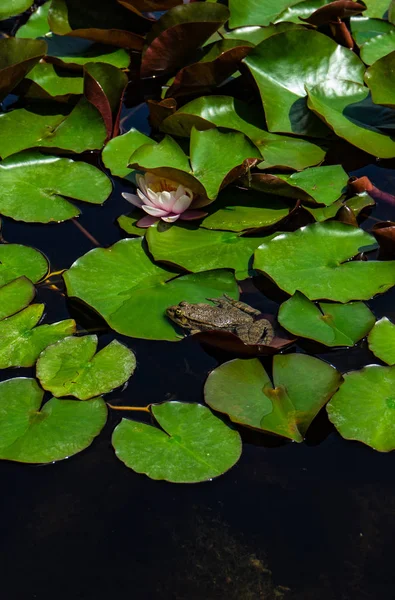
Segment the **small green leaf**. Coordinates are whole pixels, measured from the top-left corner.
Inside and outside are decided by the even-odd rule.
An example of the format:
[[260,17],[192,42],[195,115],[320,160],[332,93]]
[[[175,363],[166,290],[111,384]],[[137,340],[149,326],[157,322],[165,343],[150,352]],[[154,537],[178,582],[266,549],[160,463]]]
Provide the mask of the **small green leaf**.
[[39,251],[27,246],[16,244],[0,244],[0,287],[19,277],[24,276],[29,279],[34,283],[38,282],[47,274],[49,267],[47,259]]
[[14,378],[0,383],[0,459],[9,460],[26,463],[47,463],[67,458],[79,452],[88,447],[104,426],[107,416],[107,408],[102,399],[98,398],[85,402],[62,400],[52,398],[40,409],[44,393],[33,379],[21,378]]
[[[68,95],[70,94],[79,95],[83,93],[83,79],[79,74],[75,74],[71,72],[63,72],[53,65],[49,63],[44,63],[40,62],[32,69],[25,78],[32,81],[43,90],[52,97]],[[19,110],[16,110],[14,119],[22,114]],[[4,127],[4,118],[2,123],[0,120],[0,127]],[[28,111],[24,110],[25,118]],[[10,117],[13,112],[9,113]],[[53,128],[55,124],[51,124]]]
[[50,30],[48,22],[48,13],[51,2],[47,1],[36,9],[31,15],[26,23],[18,29],[15,35],[16,38],[35,38],[42,37],[49,33]]
[[364,12],[364,16],[373,18],[384,19],[389,7],[390,0],[364,0],[364,3],[368,9]]
[[164,480],[176,483],[191,483],[209,480],[226,472],[237,462],[241,454],[241,440],[239,434],[225,425],[222,421],[213,415],[210,410],[199,404],[175,402],[167,402],[152,406],[152,413],[163,430],[139,422],[123,419],[113,433],[112,442],[118,458],[130,468],[139,473],[143,473],[156,480]]
[[242,360],[238,359],[223,364],[210,374],[205,385],[205,400],[212,409],[228,414],[232,421],[289,438],[297,442],[301,442],[311,422],[340,385],[341,375],[330,365],[316,358],[301,354],[289,354],[287,355],[276,355],[273,360],[273,386],[259,359]]
[[376,19],[368,18],[365,16],[359,16],[355,17],[351,17],[350,22],[352,35],[357,44],[360,46],[369,40],[375,37],[393,30],[393,25],[387,21]]
[[8,19],[8,18],[16,16],[30,8],[32,5],[34,0],[2,0],[0,8],[0,20]]
[[229,22],[230,28],[234,28],[255,25],[267,26],[274,22],[281,13],[290,6],[297,3],[300,0],[265,0],[265,2],[254,0],[229,0],[230,17]]
[[110,64],[121,69],[127,69],[130,62],[130,55],[127,50],[106,44],[99,43],[95,43],[90,40],[77,37],[71,37],[52,34],[44,36],[48,46],[47,55],[51,61],[58,63],[69,68],[76,66],[82,66],[88,63],[99,63]]
[[76,325],[75,321],[71,319],[48,325],[43,325],[36,327],[43,315],[44,309],[44,304],[34,304],[13,315],[0,321],[0,368],[19,367],[28,367],[33,365],[43,349],[57,341],[76,332]]
[[264,272],[282,289],[292,295],[298,290],[307,296],[310,300],[327,299],[344,303],[353,300],[367,300],[376,294],[383,293],[395,284],[395,261],[348,261],[357,254],[377,248],[377,243],[372,236],[358,228],[335,221],[329,221],[322,223],[315,223],[289,233],[282,233],[262,244],[255,252],[254,268]]
[[312,339],[328,346],[352,346],[369,332],[375,321],[375,317],[367,306],[360,302],[346,304],[320,303],[316,305],[298,291],[292,297],[281,305],[278,316],[279,323],[294,335]]
[[26,151],[9,157],[0,163],[0,183],[2,190],[0,201],[0,213],[16,220],[47,223],[53,221],[63,221],[77,216],[81,213],[78,208],[69,202],[66,198],[73,198],[94,204],[102,204],[107,198],[111,192],[111,183],[105,174],[92,165],[82,162],[75,162],[69,159],[45,155],[38,152]]
[[373,103],[381,104],[395,108],[395,93],[393,84],[395,73],[395,51],[394,51],[376,62],[369,68],[367,70],[365,74],[365,81],[371,91]]
[[98,340],[96,335],[78,337],[68,337],[52,345],[42,352],[36,366],[37,376],[43,388],[49,391],[57,397],[74,396],[80,400],[84,400],[107,393],[124,384],[132,375],[136,365],[135,357],[132,351],[122,344],[115,340],[96,354]]
[[314,218],[315,220],[319,222],[334,218],[340,209],[344,206],[349,207],[353,212],[356,217],[366,208],[375,205],[375,201],[371,198],[367,192],[363,192],[345,201],[339,200],[329,206],[323,207],[313,207],[306,205],[304,207]]
[[387,452],[395,449],[395,367],[385,367],[374,365],[370,365],[358,371],[349,372],[344,375],[344,382],[337,393],[333,397],[327,406],[328,415],[331,422],[335,425],[341,436],[347,439],[358,440],[381,452]]
[[113,175],[120,177],[126,177],[133,173],[134,169],[129,168],[130,158],[137,149],[146,144],[156,146],[157,142],[133,128],[124,134],[114,138],[107,143],[102,153],[104,165],[108,168]]
[[382,361],[390,365],[395,365],[395,325],[386,317],[384,317],[376,322],[368,337],[368,342],[370,350]]
[[35,296],[35,289],[30,280],[22,276],[1,287],[0,288],[0,320],[10,316],[18,312],[27,306]]
[[395,27],[390,31],[374,37],[363,44],[361,48],[361,58],[367,65],[371,65],[380,59],[395,51]]

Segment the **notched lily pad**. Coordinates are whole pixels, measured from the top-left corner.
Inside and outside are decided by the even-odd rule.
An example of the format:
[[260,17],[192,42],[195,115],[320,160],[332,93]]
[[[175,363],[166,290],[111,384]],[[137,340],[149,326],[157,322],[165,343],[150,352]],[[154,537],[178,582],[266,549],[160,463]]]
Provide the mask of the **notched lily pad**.
[[38,282],[47,274],[49,267],[48,262],[44,255],[36,249],[18,244],[0,244],[0,286],[3,286],[15,279],[24,276],[34,283]]
[[224,473],[232,467],[240,457],[242,448],[239,434],[226,425],[207,408],[199,404],[175,402],[167,402],[157,405],[152,405],[152,413],[161,429],[135,421],[123,419],[114,431],[112,441],[117,457],[130,468],[139,473],[143,473],[156,480],[164,480],[176,483],[192,483],[209,480]]
[[328,417],[344,439],[358,440],[381,452],[388,452],[395,449],[395,367],[386,367],[374,365],[370,365],[358,371],[349,372],[344,375],[344,382],[340,389],[333,397],[327,406]]
[[395,325],[386,317],[384,317],[376,322],[369,334],[368,339],[369,348],[374,354],[377,357],[384,362],[390,365],[395,365]]
[[37,376],[43,388],[49,391],[57,397],[74,396],[80,400],[84,400],[107,393],[124,384],[132,375],[136,365],[135,357],[132,351],[115,339],[103,349],[96,353],[98,341],[97,335],[90,335],[81,337],[68,337],[52,345],[42,352],[37,363],[36,370]]
[[23,276],[22,276],[1,287],[0,288],[0,320],[10,316],[18,312],[27,306],[31,302],[35,295],[35,290],[34,286],[30,280]]
[[128,167],[130,158],[137,149],[147,144],[156,145],[156,141],[143,134],[134,128],[124,134],[116,137],[109,141],[103,150],[102,155],[104,165],[110,170],[111,174],[120,177],[127,177],[133,173],[134,169]]
[[322,302],[316,305],[300,292],[296,292],[292,297],[281,305],[278,316],[279,323],[294,335],[311,339],[331,347],[342,346],[352,346],[369,332],[375,322],[375,318],[371,311],[364,303],[356,302],[345,304],[326,303]]
[[259,359],[242,360],[238,359],[223,364],[212,372],[207,379],[204,391],[206,403],[213,409],[228,414],[232,421],[257,429],[283,436],[298,442],[302,442],[308,427],[320,410],[334,393],[340,384],[341,376],[334,367],[316,358],[301,354],[276,355],[273,360],[273,386]]
[[26,378],[14,378],[0,383],[0,459],[15,461],[25,463],[47,463],[67,458],[87,448],[101,431],[107,419],[107,408],[102,399],[98,398],[85,402],[62,400],[52,398],[42,406],[43,392],[39,387],[35,380]]

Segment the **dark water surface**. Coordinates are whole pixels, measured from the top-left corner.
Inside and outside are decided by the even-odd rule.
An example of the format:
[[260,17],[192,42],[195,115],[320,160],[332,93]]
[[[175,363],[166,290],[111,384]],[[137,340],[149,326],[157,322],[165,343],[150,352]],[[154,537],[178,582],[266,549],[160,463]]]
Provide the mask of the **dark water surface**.
[[[110,412],[107,426],[90,448],[69,460],[46,466],[30,466],[1,462],[1,587],[3,600],[119,600],[127,599],[148,600],[273,600],[284,597],[294,600],[394,600],[395,592],[392,551],[395,528],[395,454],[380,454],[361,444],[343,440],[330,425],[323,410],[314,423],[304,444],[275,442],[268,437],[243,430],[244,448],[240,462],[229,472],[211,483],[180,485],[152,481],[127,469],[115,456],[110,443],[111,433],[120,419],[119,413]],[[137,340],[116,335],[57,291],[40,286],[36,300],[46,302],[47,323],[74,316],[81,327],[98,330],[101,347],[116,337],[136,352],[138,367],[127,388],[108,397],[113,403],[142,405],[172,399],[202,403],[202,387],[209,371],[227,357],[209,352],[190,339],[178,344]],[[68,268],[74,260],[95,246],[72,222],[50,225],[26,225],[4,218],[2,233],[6,241],[35,246],[48,256],[53,271]],[[124,188],[117,182],[113,197],[102,207],[83,205],[79,222],[105,247],[124,237],[114,221],[131,207],[119,194]],[[363,344],[352,350],[332,351],[320,356],[344,372],[377,361]],[[394,193],[394,173],[372,166],[364,170],[378,188]],[[376,315],[395,317],[395,290],[370,303]],[[251,289],[242,298],[259,308],[276,310],[276,305]],[[391,218],[394,209],[384,204],[373,209],[373,219]],[[33,369],[0,371],[0,378],[35,375]],[[368,219],[367,228],[375,223]]]

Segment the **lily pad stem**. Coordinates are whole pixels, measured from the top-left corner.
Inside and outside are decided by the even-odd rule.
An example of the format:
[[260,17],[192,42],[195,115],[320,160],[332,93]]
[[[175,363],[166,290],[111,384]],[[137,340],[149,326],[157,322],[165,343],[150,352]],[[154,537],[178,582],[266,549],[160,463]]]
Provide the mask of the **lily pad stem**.
[[107,406],[115,410],[126,411],[139,411],[146,412],[150,413],[151,412],[149,408],[150,404],[145,407],[124,406],[115,406],[107,402]]
[[95,246],[100,247],[101,245],[82,225],[74,218],[73,217],[72,221],[75,226],[92,242]]

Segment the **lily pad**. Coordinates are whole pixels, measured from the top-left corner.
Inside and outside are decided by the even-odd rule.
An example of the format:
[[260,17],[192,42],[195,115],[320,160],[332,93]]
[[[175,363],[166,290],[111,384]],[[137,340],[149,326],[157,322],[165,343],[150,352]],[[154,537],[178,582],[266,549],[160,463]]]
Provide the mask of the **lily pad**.
[[132,375],[136,365],[135,357],[132,351],[122,344],[115,340],[96,354],[98,339],[96,335],[91,335],[80,337],[68,337],[45,349],[41,354],[37,362],[36,371],[37,376],[43,388],[49,391],[57,397],[74,396],[80,400],[84,400],[107,393],[124,384]]
[[394,51],[376,62],[369,68],[367,70],[365,74],[365,81],[371,91],[373,103],[381,104],[395,108],[395,93],[393,84],[395,73],[395,51]]
[[76,324],[74,320],[70,319],[53,324],[36,326],[42,318],[44,311],[44,304],[33,304],[14,315],[0,321],[0,369],[12,367],[28,367],[33,365],[43,349],[65,337],[73,334],[76,330]]
[[289,7],[279,14],[275,21],[276,24],[287,23],[301,23],[301,20],[307,20],[316,11],[326,5],[332,3],[333,0],[305,0],[303,1],[297,0],[297,2],[290,3]]
[[130,61],[130,55],[127,50],[105,44],[92,42],[91,40],[80,38],[57,35],[52,33],[45,36],[48,47],[46,60],[74,69],[89,63],[99,63],[110,64],[121,69],[128,68]]
[[31,15],[26,23],[19,28],[15,35],[16,38],[36,38],[45,36],[50,30],[48,22],[48,14],[51,3],[52,2],[48,1],[36,8],[36,9]]
[[226,268],[234,270],[236,278],[240,280],[247,278],[250,273],[251,264],[254,251],[262,242],[267,241],[267,237],[242,237],[232,232],[226,231],[211,231],[203,228],[191,229],[187,227],[175,226],[159,226],[150,227],[146,234],[149,250],[155,260],[178,266],[195,273],[213,269]]
[[366,208],[375,205],[375,201],[370,197],[368,193],[364,192],[345,201],[339,200],[329,206],[321,207],[314,207],[306,205],[304,207],[314,218],[317,221],[323,221],[334,218],[340,209],[344,206],[350,208],[356,217]]
[[110,326],[118,332],[136,338],[176,341],[180,340],[171,323],[165,316],[165,309],[184,300],[192,303],[205,301],[206,297],[217,297],[225,293],[234,298],[238,297],[237,285],[231,271],[222,269],[181,276],[151,261],[142,244],[142,238],[121,240],[107,249],[95,249],[78,259],[64,275],[68,295],[79,298],[91,306],[102,315]]
[[35,147],[58,148],[78,153],[101,148],[106,138],[106,128],[99,112],[86,98],[82,98],[71,110],[66,106],[61,106],[57,103],[49,103],[44,106],[40,103],[34,104],[26,108],[16,109],[0,115],[0,132],[1,136],[0,149],[1,158],[5,158],[22,150]]
[[18,15],[23,12],[30,8],[34,0],[2,0],[0,8],[0,20],[2,20]]
[[320,410],[339,387],[341,376],[334,367],[316,358],[301,354],[287,354],[273,357],[273,386],[259,359],[233,360],[218,367],[210,374],[205,384],[204,392],[206,403],[213,409],[229,415],[232,421],[251,427],[286,437],[298,442],[302,442],[307,429]]
[[390,365],[395,365],[395,326],[386,316],[377,322],[369,333],[368,340],[370,350],[382,361]]
[[10,460],[25,463],[48,463],[68,458],[88,447],[104,426],[107,418],[107,408],[102,399],[98,398],[85,402],[51,399],[41,407],[44,393],[33,379],[23,378],[16,378],[0,382],[0,459]]
[[[34,83],[47,93],[50,97],[64,96],[72,94],[79,95],[83,93],[83,78],[78,74],[74,74],[69,72],[65,73],[58,70],[53,64],[40,62],[30,71],[26,78]],[[17,110],[16,115],[22,114]],[[0,121],[0,129],[2,126],[2,121]]]
[[104,165],[110,170],[111,174],[120,177],[127,177],[135,171],[128,167],[130,157],[137,149],[146,144],[156,145],[157,142],[133,128],[131,130],[124,134],[114,138],[107,143],[102,153]]
[[242,2],[239,0],[229,0],[230,17],[229,24],[232,29],[244,26],[256,25],[267,26],[274,22],[279,15],[286,9],[300,0],[266,0],[262,2],[255,0],[245,0]]
[[370,365],[358,371],[349,372],[344,375],[344,382],[340,389],[333,397],[327,406],[328,416],[343,438],[360,441],[381,452],[387,452],[395,449],[395,400],[394,396],[395,382],[395,367],[385,367],[374,365]]
[[49,268],[48,261],[42,253],[30,247],[17,244],[0,244],[0,286],[3,286],[17,278],[24,276],[34,283],[40,281],[47,273]]
[[112,441],[117,457],[130,468],[139,473],[143,473],[156,480],[164,480],[176,483],[192,483],[209,480],[226,472],[239,460],[242,449],[240,435],[227,426],[208,409],[200,404],[175,402],[166,402],[162,404],[152,406],[152,414],[162,429],[130,420],[123,419],[114,431]]
[[380,59],[394,51],[395,51],[395,26],[393,29],[387,33],[376,36],[363,44],[361,48],[361,58],[366,64],[371,65]]
[[366,5],[367,9],[364,14],[365,16],[373,18],[384,19],[389,7],[390,0],[364,0],[364,4]]
[[369,90],[365,86],[347,82],[343,82],[336,85],[330,84],[320,85],[308,89],[308,106],[322,118],[335,132],[339,136],[368,153],[381,158],[392,158],[395,154],[395,140],[381,131],[380,126],[394,124],[395,113],[388,108],[374,105],[369,98]]
[[14,88],[46,53],[47,46],[45,42],[41,40],[21,39],[11,38],[0,38],[0,101]]
[[327,134],[327,130],[308,109],[306,103],[306,85],[310,87],[330,81],[333,88],[342,97],[345,79],[349,82],[363,83],[364,66],[361,60],[348,49],[338,45],[330,38],[316,31],[294,29],[271,37],[259,44],[243,61],[251,72],[258,86],[265,111],[268,128],[271,132],[279,132],[320,137]]
[[216,126],[235,130],[244,133],[259,149],[264,160],[257,166],[262,169],[266,169],[272,166],[292,168],[298,170],[320,163],[325,158],[325,151],[319,146],[309,141],[288,136],[274,134],[267,131],[266,124],[261,111],[237,99],[227,96],[205,96],[192,101],[182,107],[172,115],[166,118],[161,125],[161,129],[168,133],[179,136],[189,136],[193,126],[200,130],[204,130]]
[[35,289],[30,280],[22,276],[1,287],[0,288],[0,320],[10,316],[18,312],[27,306],[31,302],[35,295]]
[[358,45],[360,46],[369,40],[377,36],[393,30],[393,26],[387,21],[378,19],[374,19],[364,16],[360,17],[351,17],[350,22],[351,30],[353,37]]
[[9,157],[0,163],[0,183],[2,190],[0,201],[0,212],[15,219],[30,222],[38,222],[63,221],[77,216],[81,213],[78,208],[69,202],[65,197],[70,197],[94,204],[102,204],[111,193],[111,183],[105,174],[95,167],[83,162],[75,162],[69,159],[44,155],[37,152],[27,151]]
[[365,337],[374,325],[375,317],[368,307],[363,302],[354,302],[346,304],[324,303],[322,302],[316,305],[300,292],[296,292],[292,297],[281,305],[278,316],[279,323],[287,330],[296,336],[309,338],[331,347],[340,346],[353,346],[356,342]]
[[358,228],[334,221],[310,224],[294,232],[279,234],[262,244],[255,252],[254,268],[264,272],[282,289],[292,295],[298,290],[311,300],[326,299],[344,303],[353,300],[367,300],[376,294],[383,293],[395,284],[395,261],[350,261],[349,259],[361,252],[376,249],[378,244],[371,235]]

